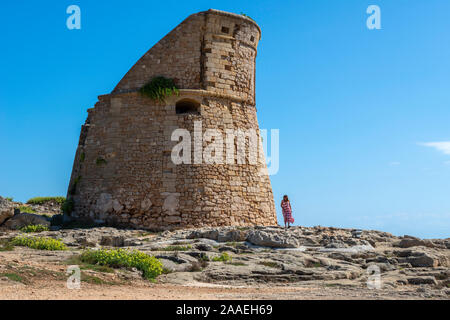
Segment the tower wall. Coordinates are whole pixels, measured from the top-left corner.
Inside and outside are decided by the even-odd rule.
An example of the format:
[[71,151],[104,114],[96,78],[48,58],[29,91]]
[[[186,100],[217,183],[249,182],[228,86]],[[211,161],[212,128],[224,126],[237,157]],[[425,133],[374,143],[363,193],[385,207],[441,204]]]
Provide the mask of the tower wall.
[[[82,128],[67,197],[73,200],[72,218],[86,218],[133,227],[159,229],[168,229],[186,227],[236,225],[276,225],[276,216],[270,182],[264,162],[238,164],[237,160],[230,164],[174,164],[171,158],[173,147],[179,142],[170,140],[174,130],[180,128],[187,129],[191,134],[194,146],[194,123],[201,123],[202,133],[209,129],[217,129],[225,135],[226,129],[243,130],[254,129],[259,135],[255,104],[255,62],[257,44],[260,38],[260,29],[253,21],[242,16],[213,10],[191,15],[145,54],[128,72],[111,94],[100,96],[94,108],[88,110],[88,118]],[[173,96],[160,103],[141,95],[138,90],[155,76],[171,77],[181,90],[179,96]],[[197,113],[176,114],[176,102],[186,98],[199,104]],[[212,142],[202,141],[202,152]]]

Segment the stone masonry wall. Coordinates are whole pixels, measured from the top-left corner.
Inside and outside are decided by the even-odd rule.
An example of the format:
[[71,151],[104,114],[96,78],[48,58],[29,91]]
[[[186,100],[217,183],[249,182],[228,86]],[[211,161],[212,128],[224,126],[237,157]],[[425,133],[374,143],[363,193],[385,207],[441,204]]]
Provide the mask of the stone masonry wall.
[[[260,37],[259,27],[251,20],[241,16],[213,10],[191,15],[145,54],[130,70],[109,95],[100,96],[94,108],[88,110],[88,118],[82,128],[67,197],[73,200],[74,205],[71,218],[90,218],[98,221],[134,227],[154,229],[169,229],[185,227],[234,225],[276,225],[276,216],[270,182],[264,162],[237,164],[174,164],[171,159],[172,148],[179,142],[171,141],[171,133],[179,127],[194,133],[194,122],[201,122],[203,133],[208,129],[217,129],[225,133],[226,129],[240,130],[253,129],[258,132],[254,92],[256,47]],[[141,95],[137,90],[157,75],[173,78],[180,89],[180,95],[171,97],[161,104]],[[184,98],[199,104],[198,112],[176,114],[176,103]],[[203,141],[203,147],[207,147],[210,143]]]

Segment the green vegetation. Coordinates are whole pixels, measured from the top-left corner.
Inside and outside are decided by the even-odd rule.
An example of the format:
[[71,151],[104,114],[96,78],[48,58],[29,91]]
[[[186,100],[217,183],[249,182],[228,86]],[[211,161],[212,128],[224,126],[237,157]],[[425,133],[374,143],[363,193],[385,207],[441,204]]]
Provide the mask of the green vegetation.
[[278,263],[271,261],[262,261],[257,264],[263,265],[267,267],[274,268],[279,268],[279,267]]
[[28,225],[21,228],[20,231],[27,233],[36,233],[40,232],[47,231],[50,229],[48,227],[44,225],[39,224],[37,225]]
[[232,261],[232,257],[227,253],[225,252],[223,253],[219,256],[214,257],[213,256],[212,261],[216,262],[220,261],[225,262]]
[[25,283],[24,282],[24,280],[19,274],[15,273],[0,273],[0,277],[6,277],[10,280],[17,282]]
[[13,197],[6,197],[5,200],[9,201],[13,201]]
[[246,264],[242,262],[230,262],[226,263],[234,266],[246,266]]
[[62,204],[66,199],[66,198],[61,196],[57,196],[55,197],[38,197],[32,198],[27,201],[27,204],[31,204],[40,205],[44,204],[48,202],[55,202],[59,204]]
[[241,11],[241,15],[254,21],[255,21],[255,20],[246,14],[242,12]]
[[85,152],[81,153],[80,158],[80,162],[84,162],[85,158],[85,153],[83,153]]
[[225,245],[232,247],[236,247],[241,244],[238,242],[232,241],[234,242],[226,242]]
[[19,206],[18,209],[19,209],[21,213],[36,213],[36,211],[32,208],[28,206],[22,205],[23,206]]
[[10,240],[4,239],[0,239],[0,252],[5,251],[12,251],[14,250],[14,246],[12,242]]
[[63,213],[67,214],[71,215],[70,214],[73,210],[74,203],[72,199],[66,199],[62,205],[61,206],[61,211],[62,209]]
[[[79,177],[75,178],[73,182],[71,188],[70,186],[69,194],[73,195],[74,194],[76,193],[76,189],[78,184],[80,181],[82,177],[83,176],[77,176]],[[65,202],[64,201],[61,205],[63,206]]]
[[101,285],[113,285],[117,283],[106,281],[96,276],[90,275],[86,273],[82,272],[81,273],[81,281],[84,282],[92,284]]
[[160,248],[152,248],[152,251],[186,251],[192,249],[192,246],[190,245],[184,245],[186,246],[178,245],[171,245],[166,247]]
[[104,158],[100,157],[99,156],[96,160],[96,165],[100,166],[101,165],[106,165],[107,163],[107,162]]
[[99,272],[110,273],[114,273],[114,269],[108,266],[104,265],[92,264],[82,261],[81,256],[82,255],[75,255],[71,257],[66,261],[66,264],[71,265],[77,265],[79,266],[81,270],[91,270]]
[[179,91],[175,84],[173,80],[160,76],[154,78],[140,89],[140,93],[151,98],[156,101],[164,102],[166,98],[174,94],[179,95]]
[[21,246],[25,246],[33,249],[44,250],[49,250],[53,251],[60,250],[67,250],[66,245],[62,241],[51,238],[45,237],[36,237],[16,236],[12,241],[13,245]]
[[143,272],[143,277],[150,280],[154,279],[163,272],[163,265],[159,260],[155,258],[137,250],[113,249],[105,249],[95,250],[89,249],[82,252],[80,257],[81,261],[88,264],[93,265],[108,266],[112,268],[136,268]]

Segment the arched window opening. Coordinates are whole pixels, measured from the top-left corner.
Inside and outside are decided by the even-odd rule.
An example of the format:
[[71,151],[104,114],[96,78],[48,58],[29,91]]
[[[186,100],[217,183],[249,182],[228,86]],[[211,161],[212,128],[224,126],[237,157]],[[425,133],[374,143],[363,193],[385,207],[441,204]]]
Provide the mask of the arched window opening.
[[187,99],[182,99],[176,103],[176,114],[200,114],[200,103],[196,102],[195,100]]

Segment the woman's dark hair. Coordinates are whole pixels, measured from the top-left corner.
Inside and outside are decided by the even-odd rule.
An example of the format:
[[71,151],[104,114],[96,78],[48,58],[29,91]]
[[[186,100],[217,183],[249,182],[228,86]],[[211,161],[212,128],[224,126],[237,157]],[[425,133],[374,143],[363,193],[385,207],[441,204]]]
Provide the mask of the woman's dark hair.
[[287,195],[284,195],[283,197],[283,201],[285,197],[288,201],[289,200]]

